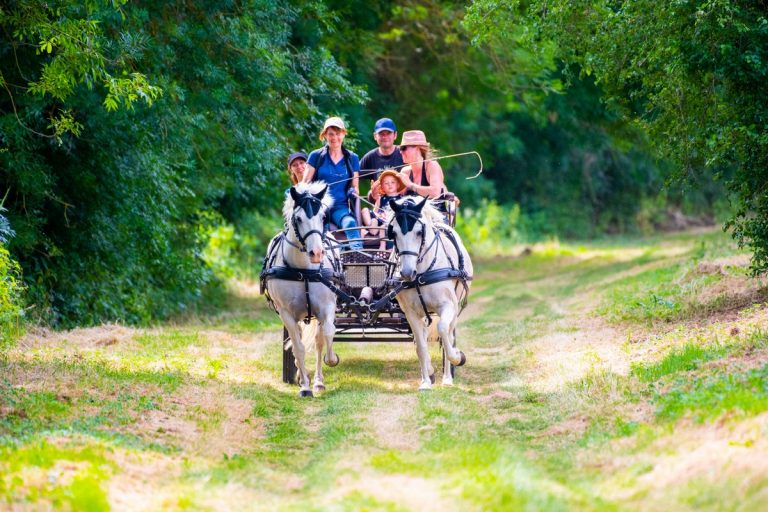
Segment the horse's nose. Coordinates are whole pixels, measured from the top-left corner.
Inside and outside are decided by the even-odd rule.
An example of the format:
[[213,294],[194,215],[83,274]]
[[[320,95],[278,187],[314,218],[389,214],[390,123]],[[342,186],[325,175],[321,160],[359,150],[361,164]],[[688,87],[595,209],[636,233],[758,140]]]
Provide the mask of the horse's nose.
[[324,253],[323,249],[314,249],[310,251],[310,259],[312,263],[320,263],[322,260]]
[[416,270],[414,269],[402,269],[401,271],[401,275],[404,279],[408,281],[412,281],[415,278],[416,274]]

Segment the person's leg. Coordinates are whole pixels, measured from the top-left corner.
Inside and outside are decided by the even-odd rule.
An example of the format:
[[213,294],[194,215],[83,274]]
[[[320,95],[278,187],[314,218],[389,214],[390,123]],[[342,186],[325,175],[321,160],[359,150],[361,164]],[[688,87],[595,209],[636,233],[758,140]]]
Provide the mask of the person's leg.
[[[340,228],[347,230],[345,232],[348,239],[360,239],[360,234],[358,229],[348,229],[358,227],[356,220],[349,209],[345,207],[333,209],[331,215],[332,221]],[[361,240],[357,240],[349,243],[349,248],[357,250],[362,249],[363,245]]]
[[[361,220],[363,225],[367,228],[375,227],[376,224],[374,219],[372,219],[371,213],[368,208],[363,208],[361,211]],[[368,234],[375,234],[375,232],[372,233],[371,229],[368,229],[366,234],[366,229],[361,229],[361,237],[365,237],[367,233]]]

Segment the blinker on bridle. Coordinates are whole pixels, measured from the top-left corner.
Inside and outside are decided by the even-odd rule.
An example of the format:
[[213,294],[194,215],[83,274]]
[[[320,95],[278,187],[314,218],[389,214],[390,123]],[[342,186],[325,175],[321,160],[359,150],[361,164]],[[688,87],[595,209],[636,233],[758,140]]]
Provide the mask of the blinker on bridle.
[[[321,200],[307,191],[295,199],[295,204],[294,209],[300,208],[304,211],[307,218],[312,218],[320,213],[324,206]],[[302,247],[302,252],[307,252],[306,239],[313,234],[318,234],[322,238],[325,233],[314,229],[307,232],[302,236],[299,231],[295,213],[291,218],[291,221],[295,236],[299,241]]]
[[[413,210],[406,207],[395,213],[394,217],[392,222],[397,222],[403,235],[405,235],[414,229],[418,223],[423,223],[421,220],[421,210]],[[392,231],[392,227],[390,224],[388,236],[393,242],[396,252],[400,255],[410,255],[419,257],[423,248],[426,237],[422,237],[419,252],[400,250],[394,237]]]

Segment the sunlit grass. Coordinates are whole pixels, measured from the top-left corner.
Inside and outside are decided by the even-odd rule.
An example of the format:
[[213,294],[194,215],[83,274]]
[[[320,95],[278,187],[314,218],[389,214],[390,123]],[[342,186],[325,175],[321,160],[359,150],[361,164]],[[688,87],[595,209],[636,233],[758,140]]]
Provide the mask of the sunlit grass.
[[0,492],[6,504],[15,508],[27,503],[31,503],[56,509],[87,510],[108,510],[109,506],[105,484],[112,475],[115,468],[106,455],[107,448],[103,444],[92,443],[87,440],[59,443],[50,442],[45,439],[35,439],[26,444],[16,445],[0,445]]
[[[768,366],[761,362],[768,345],[761,326],[764,304],[743,308],[734,322],[693,327],[678,320],[706,313],[693,309],[695,296],[731,274],[692,273],[701,260],[733,254],[733,246],[720,243],[724,234],[707,234],[700,239],[686,235],[578,244],[551,242],[533,247],[530,256],[478,260],[470,307],[458,323],[459,347],[468,355],[467,365],[457,368],[454,387],[442,387],[439,347],[429,347],[438,382],[430,393],[418,393],[419,368],[413,344],[336,343],[341,365],[324,369],[327,390],[310,400],[299,400],[297,387],[281,383],[280,323],[249,286],[233,302],[233,311],[141,331],[112,343],[55,341],[9,351],[0,362],[0,474],[0,503],[37,508],[103,509],[111,482],[132,482],[138,492],[163,491],[153,509],[413,510],[427,507],[462,510],[611,510],[656,509],[661,499],[645,480],[666,463],[688,456],[672,439],[695,440],[698,431],[716,423],[734,426],[759,418],[768,408]],[[746,483],[741,487],[729,475],[709,492],[698,474],[674,480],[674,492],[665,488],[673,510],[756,502],[765,479],[746,470],[731,470]],[[623,314],[610,346],[592,338],[610,332],[598,319],[586,317],[600,301],[602,315]],[[147,478],[135,468],[120,464],[125,454],[166,465]],[[747,455],[764,448],[759,438],[744,436],[732,440]],[[72,478],[45,484],[45,476],[58,465],[71,464]],[[608,348],[624,359],[623,373],[610,366]],[[663,320],[670,328],[657,332],[647,319]],[[667,314],[666,300],[680,304],[680,310]],[[308,366],[314,370],[314,353],[308,354]],[[544,379],[554,379],[557,385],[541,386]]]

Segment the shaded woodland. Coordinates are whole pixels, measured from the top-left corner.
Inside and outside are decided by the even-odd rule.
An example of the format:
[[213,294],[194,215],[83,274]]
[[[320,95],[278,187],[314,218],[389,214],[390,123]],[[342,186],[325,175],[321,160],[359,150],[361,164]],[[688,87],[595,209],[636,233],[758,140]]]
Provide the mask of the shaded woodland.
[[683,1],[661,6],[655,2],[339,1],[192,1],[188,2],[11,0],[0,7],[0,172],[2,199],[3,322],[11,326],[23,313],[57,326],[97,324],[106,321],[145,323],[179,314],[212,301],[231,272],[257,273],[264,242],[280,227],[276,217],[287,182],[284,157],[293,149],[314,150],[323,118],[340,114],[350,124],[349,147],[361,155],[375,145],[370,134],[376,118],[393,117],[401,130],[423,129],[443,155],[478,150],[486,167],[480,179],[464,180],[477,171],[477,161],[459,158],[443,160],[448,184],[459,195],[472,227],[494,220],[489,236],[529,238],[585,238],[652,231],[665,225],[671,214],[721,221],[754,252],[753,271],[768,269],[768,106],[768,25],[765,2]]

